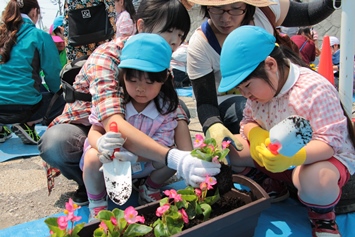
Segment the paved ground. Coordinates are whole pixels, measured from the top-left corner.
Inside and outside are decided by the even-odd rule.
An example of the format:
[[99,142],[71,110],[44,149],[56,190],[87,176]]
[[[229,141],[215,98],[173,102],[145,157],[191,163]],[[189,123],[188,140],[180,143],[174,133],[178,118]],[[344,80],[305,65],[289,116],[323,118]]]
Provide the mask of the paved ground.
[[[0,223],[0,229],[6,228],[18,224],[45,217],[52,214],[60,212],[64,210],[64,204],[77,188],[76,183],[61,176],[55,179],[55,188],[49,197],[48,196],[45,173],[42,167],[42,159],[38,156],[28,158],[11,160],[6,162],[0,163]],[[191,97],[181,97],[188,107],[192,118],[189,127],[191,131],[191,137],[197,133],[201,133],[201,127],[196,117],[196,111],[194,102]]]

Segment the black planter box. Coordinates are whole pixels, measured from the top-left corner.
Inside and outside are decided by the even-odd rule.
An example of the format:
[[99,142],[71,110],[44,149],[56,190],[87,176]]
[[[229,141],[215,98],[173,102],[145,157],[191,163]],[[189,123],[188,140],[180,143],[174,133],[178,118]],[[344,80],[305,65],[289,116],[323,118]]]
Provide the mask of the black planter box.
[[[254,235],[254,230],[256,226],[261,212],[270,206],[270,199],[267,193],[254,181],[246,177],[239,175],[233,175],[233,182],[241,185],[246,186],[250,189],[250,192],[241,191],[237,189],[232,189],[233,195],[237,196],[246,203],[242,206],[224,214],[211,219],[200,224],[185,230],[178,234],[174,235],[174,237],[180,236],[189,237],[198,237],[196,236],[213,237],[219,236],[232,237],[236,236],[251,237]],[[95,229],[98,228],[99,221],[95,221],[85,226],[79,233],[79,237],[92,237]],[[136,208],[140,215],[144,215],[146,213],[154,213],[159,206],[159,202],[155,202],[153,203],[147,204]]]

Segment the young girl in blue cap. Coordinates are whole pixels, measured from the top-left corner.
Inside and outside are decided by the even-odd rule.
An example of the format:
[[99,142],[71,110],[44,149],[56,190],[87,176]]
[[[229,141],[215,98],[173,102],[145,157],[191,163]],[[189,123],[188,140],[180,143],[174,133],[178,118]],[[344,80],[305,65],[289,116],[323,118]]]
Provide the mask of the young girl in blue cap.
[[[132,125],[152,138],[159,143],[165,146],[170,147],[174,146],[174,130],[177,126],[177,115],[178,97],[173,85],[172,77],[168,70],[170,62],[172,51],[166,40],[157,34],[151,34],[143,33],[130,37],[122,51],[120,67],[119,81],[122,86],[123,90],[124,103],[126,107],[125,119]],[[84,157],[83,176],[89,200],[90,220],[102,209],[107,209],[107,197],[105,187],[103,181],[103,174],[98,170],[103,163],[111,162],[111,155],[102,154],[98,156],[98,151],[95,144],[90,144],[90,141],[104,142],[102,134],[105,133],[102,123],[99,122],[95,106],[93,106],[89,121],[93,123],[84,146]],[[170,178],[176,172],[162,163],[158,162],[148,161],[140,164],[135,163],[139,157],[123,149],[114,153],[115,158],[122,160],[130,160],[138,169],[132,175],[133,178],[146,178],[145,182],[139,186],[139,204],[143,204],[161,199],[160,188],[166,180]],[[189,136],[184,139],[190,139]]]
[[[231,162],[235,171],[240,172],[247,167],[255,167],[268,175],[272,178],[282,180],[298,189],[298,199],[308,207],[308,214],[312,227],[312,236],[340,236],[335,219],[334,207],[338,202],[341,196],[341,190],[355,170],[354,132],[352,128],[350,119],[345,115],[336,89],[328,80],[312,70],[303,66],[301,59],[288,49],[275,45],[275,38],[263,29],[255,26],[242,26],[235,30],[229,35],[224,43],[221,54],[221,68],[222,78],[218,91],[223,92],[236,87],[247,100],[240,125],[241,129],[237,137],[244,147],[242,151],[231,150],[230,154]],[[312,140],[292,157],[287,157],[280,154],[274,155],[267,149],[265,144],[271,128],[290,115],[299,115],[309,120],[313,131]],[[294,169],[288,168],[295,165]]]

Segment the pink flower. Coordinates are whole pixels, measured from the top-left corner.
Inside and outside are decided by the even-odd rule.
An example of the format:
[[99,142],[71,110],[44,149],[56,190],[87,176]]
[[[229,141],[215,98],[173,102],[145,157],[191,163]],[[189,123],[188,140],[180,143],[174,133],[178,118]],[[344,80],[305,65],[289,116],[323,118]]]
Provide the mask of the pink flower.
[[102,221],[99,225],[99,227],[103,229],[106,234],[108,229],[108,228],[104,221]]
[[74,212],[68,212],[67,216],[67,220],[70,221],[75,222],[81,220],[82,217],[80,216],[76,216],[75,217]]
[[186,209],[181,209],[177,211],[182,215],[182,220],[183,218],[184,223],[188,224],[189,223],[189,219],[187,214],[185,210]]
[[160,217],[161,216],[167,211],[169,210],[170,206],[170,204],[164,204],[164,205],[157,208],[156,212],[156,216]]
[[110,219],[110,220],[113,225],[117,225],[117,220],[113,215]]
[[195,149],[196,148],[202,148],[206,146],[206,144],[204,144],[204,139],[202,135],[200,134],[196,134],[194,144],[193,143]]
[[223,141],[222,144],[222,149],[224,149],[228,148],[231,142],[230,140],[226,140],[228,141]]
[[173,189],[169,190],[165,190],[164,193],[166,195],[171,199],[175,199],[174,200],[175,203],[181,201],[182,201],[181,195],[177,193],[177,191]]
[[194,190],[196,195],[199,197],[201,197],[202,193],[203,192],[199,189],[197,188]]
[[137,216],[136,219],[137,222],[144,223],[145,221],[145,220],[144,216]]
[[61,230],[65,230],[67,228],[68,224],[68,220],[66,216],[59,216],[57,220],[58,226]]
[[139,215],[138,217],[138,212],[133,208],[135,207],[130,206],[126,208],[124,212],[124,217],[128,224],[132,224],[142,220],[142,219]]
[[65,207],[67,212],[68,210],[69,214],[70,212],[74,212],[76,210],[80,208],[80,206],[79,206],[73,202],[73,201],[70,197],[68,202],[66,202]]
[[204,191],[208,189],[208,186],[206,182],[202,182],[201,184],[200,182],[200,187],[201,191]]
[[205,182],[207,186],[207,190],[213,189],[213,184],[214,186],[217,182],[215,178],[213,177],[211,177],[207,175],[205,179],[205,180],[204,184]]
[[220,157],[216,156],[212,158],[212,163],[219,163],[219,162],[218,158]]

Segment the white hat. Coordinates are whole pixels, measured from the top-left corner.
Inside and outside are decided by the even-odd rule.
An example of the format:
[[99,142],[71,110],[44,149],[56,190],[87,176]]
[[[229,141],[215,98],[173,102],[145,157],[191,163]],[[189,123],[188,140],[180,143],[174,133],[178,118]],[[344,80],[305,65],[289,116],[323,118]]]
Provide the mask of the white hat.
[[336,45],[334,44],[340,45],[340,42],[338,38],[334,36],[330,36],[329,38],[330,42],[330,46]]

